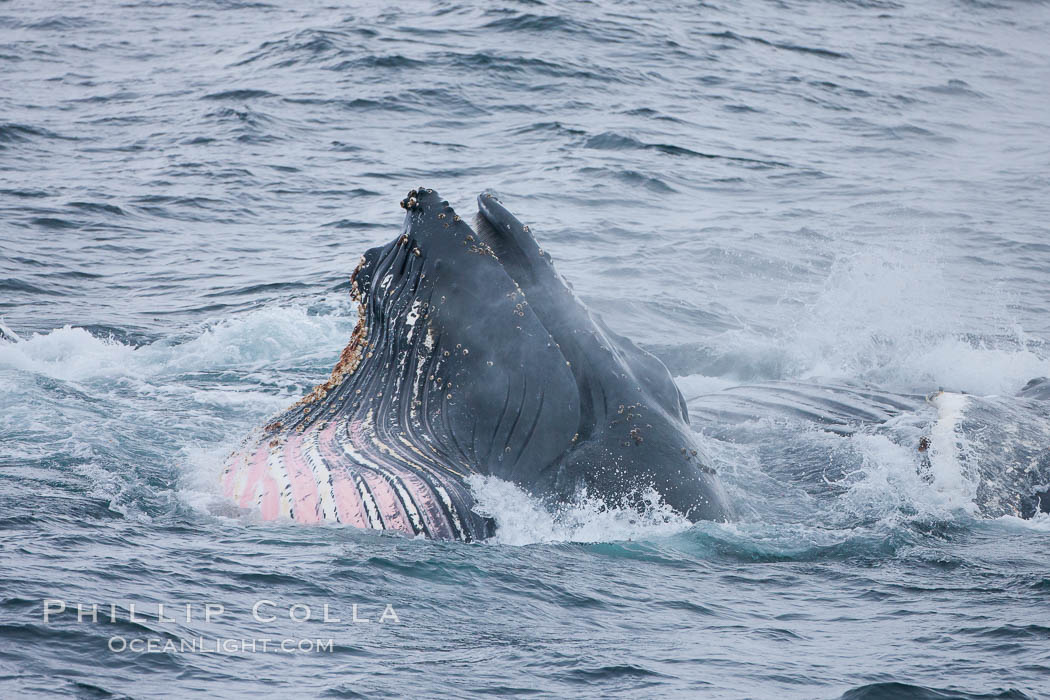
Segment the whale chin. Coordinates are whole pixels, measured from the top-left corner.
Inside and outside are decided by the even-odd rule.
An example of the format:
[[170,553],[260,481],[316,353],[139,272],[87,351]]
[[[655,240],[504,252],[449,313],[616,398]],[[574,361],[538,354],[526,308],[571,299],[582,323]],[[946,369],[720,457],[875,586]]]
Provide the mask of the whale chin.
[[478,539],[492,534],[493,521],[474,512],[467,478],[475,473],[511,481],[537,497],[560,502],[574,497],[582,488],[614,505],[637,506],[653,488],[671,506],[691,519],[728,519],[730,512],[718,478],[704,462],[692,438],[684,401],[663,363],[609,329],[580,302],[531,233],[491,194],[481,194],[472,227],[432,190],[417,187],[401,203],[407,212],[401,234],[386,245],[368,250],[351,277],[351,295],[358,302],[359,321],[330,378],[255,435],[228,462],[226,491],[244,507],[257,505],[265,518],[284,516],[307,522],[331,521],[439,538]]

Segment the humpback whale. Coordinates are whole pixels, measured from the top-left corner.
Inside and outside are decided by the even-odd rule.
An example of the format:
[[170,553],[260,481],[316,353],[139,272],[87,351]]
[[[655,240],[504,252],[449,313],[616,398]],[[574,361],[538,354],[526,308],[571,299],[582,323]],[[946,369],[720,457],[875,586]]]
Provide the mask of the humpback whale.
[[222,478],[225,493],[243,508],[257,510],[264,519],[289,518],[306,523],[331,522],[440,539],[479,540],[494,534],[494,520],[476,512],[468,480],[474,475],[498,477],[549,503],[569,502],[584,492],[611,505],[639,508],[655,492],[664,503],[691,520],[729,520],[733,514],[718,476],[703,458],[690,430],[686,403],[664,364],[609,328],[579,300],[530,231],[491,193],[481,194],[472,226],[432,189],[412,189],[400,205],[406,210],[402,232],[387,245],[367,250],[351,277],[351,296],[358,304],[358,322],[329,379],[253,434],[227,460]]

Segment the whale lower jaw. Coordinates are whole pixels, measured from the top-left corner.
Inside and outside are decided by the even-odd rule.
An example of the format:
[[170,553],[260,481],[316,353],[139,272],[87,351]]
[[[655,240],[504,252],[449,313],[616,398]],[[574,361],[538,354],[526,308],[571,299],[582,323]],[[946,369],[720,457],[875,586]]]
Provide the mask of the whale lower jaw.
[[402,454],[380,439],[367,421],[338,419],[314,423],[285,437],[259,440],[253,448],[250,443],[229,458],[223,477],[224,493],[242,508],[256,510],[264,520],[288,519],[304,523],[345,524],[364,529],[396,531],[410,536],[471,541],[490,537],[494,529],[491,521],[472,512],[473,499],[462,475],[410,454],[415,448],[404,441]]

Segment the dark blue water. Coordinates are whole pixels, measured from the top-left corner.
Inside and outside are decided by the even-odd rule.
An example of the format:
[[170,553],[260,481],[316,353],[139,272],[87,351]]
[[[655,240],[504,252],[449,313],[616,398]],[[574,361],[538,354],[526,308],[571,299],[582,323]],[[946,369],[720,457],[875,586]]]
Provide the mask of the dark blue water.
[[[0,345],[0,694],[4,697],[478,696],[489,695],[774,698],[1036,698],[1050,693],[1050,518],[1023,519],[1017,496],[1050,484],[1050,416],[1045,399],[1015,397],[1029,379],[1050,374],[1050,6],[1026,1],[539,2],[374,4],[201,2],[148,3],[0,2],[0,317],[23,341]],[[245,434],[327,376],[356,322],[347,280],[362,252],[397,235],[404,192],[420,184],[438,189],[459,210],[490,187],[528,224],[593,311],[667,362],[690,404],[698,439],[722,475],[741,517],[731,525],[687,524],[656,506],[641,516],[582,499],[556,514],[500,481],[475,482],[479,502],[500,524],[495,540],[472,545],[384,536],[346,528],[264,523],[225,504],[217,482],[223,459]],[[76,603],[99,605],[99,619],[77,621]],[[307,646],[263,651],[261,639]],[[45,599],[67,606],[45,620]]]

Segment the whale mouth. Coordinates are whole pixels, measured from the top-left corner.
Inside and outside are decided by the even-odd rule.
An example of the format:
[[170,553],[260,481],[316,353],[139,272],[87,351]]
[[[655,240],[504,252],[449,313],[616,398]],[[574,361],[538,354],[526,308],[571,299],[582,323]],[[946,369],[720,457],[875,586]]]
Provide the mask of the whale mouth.
[[417,187],[401,202],[406,214],[400,235],[386,245],[367,250],[351,278],[351,295],[359,304],[358,323],[330,377],[265,428],[257,440],[228,464],[227,491],[244,505],[255,502],[267,520],[283,514],[303,522],[332,521],[437,538],[482,539],[492,533],[492,519],[475,511],[467,478],[474,474],[494,476],[557,502],[570,501],[582,486],[612,505],[625,504],[650,486],[674,509],[692,519],[726,520],[725,496],[712,471],[697,457],[683,398],[663,363],[608,328],[580,302],[531,233],[491,192],[480,195],[472,227],[432,190]]

